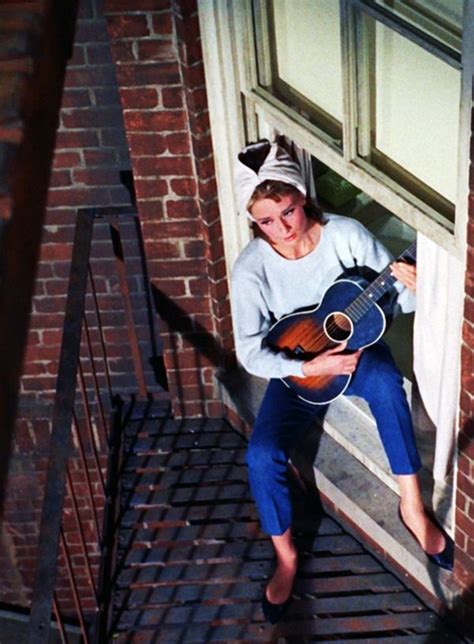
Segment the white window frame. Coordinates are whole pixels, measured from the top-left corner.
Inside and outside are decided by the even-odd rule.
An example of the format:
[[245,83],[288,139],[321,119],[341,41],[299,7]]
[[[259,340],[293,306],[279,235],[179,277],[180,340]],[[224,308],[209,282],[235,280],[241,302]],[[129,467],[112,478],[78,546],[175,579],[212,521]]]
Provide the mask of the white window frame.
[[[248,225],[243,216],[236,216],[237,208],[232,183],[234,158],[246,142],[262,136],[260,124],[264,123],[267,131],[282,132],[299,146],[331,168],[411,226],[465,261],[468,202],[471,101],[474,50],[474,3],[465,0],[463,42],[461,58],[461,103],[459,113],[458,170],[458,195],[455,207],[455,223],[451,226],[426,205],[386,175],[357,156],[355,132],[356,125],[355,90],[356,33],[354,23],[354,8],[372,12],[376,11],[364,0],[341,0],[342,56],[344,95],[343,149],[329,135],[307,121],[259,86],[258,82],[251,0],[199,0],[199,10],[218,183],[221,212],[226,213],[224,224],[224,240],[228,265],[230,270],[238,254],[250,237]],[[392,26],[399,24],[396,18],[382,18]],[[423,46],[433,51],[428,37]]]

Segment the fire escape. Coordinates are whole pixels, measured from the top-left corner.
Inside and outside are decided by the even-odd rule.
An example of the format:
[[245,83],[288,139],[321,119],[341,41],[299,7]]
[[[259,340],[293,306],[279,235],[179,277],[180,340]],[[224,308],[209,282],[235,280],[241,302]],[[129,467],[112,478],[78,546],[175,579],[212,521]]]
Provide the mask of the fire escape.
[[[270,543],[262,534],[248,490],[244,457],[246,440],[224,420],[173,419],[165,386],[149,391],[140,354],[127,273],[122,231],[134,229],[140,246],[138,218],[134,209],[113,208],[78,211],[77,215],[52,424],[28,635],[28,642],[92,642],[331,641],[443,641],[463,641],[395,575],[322,510],[313,491],[305,492],[295,480],[293,493],[297,514],[295,527],[301,563],[290,611],[281,623],[273,627],[263,621],[259,601],[273,565]],[[30,88],[32,101],[42,84],[51,83],[51,100],[46,110],[25,110],[22,142],[0,141],[3,157],[14,170],[2,188],[2,275],[0,295],[0,335],[2,343],[0,415],[4,432],[1,451],[1,490],[3,494],[13,431],[21,362],[25,343],[60,97],[60,90],[72,32],[64,28],[74,22],[74,8],[67,3],[50,2],[49,28],[41,49],[47,53],[38,66],[37,85]],[[97,226],[108,235],[120,303],[120,314],[133,368],[135,386],[118,396],[107,350],[104,319],[111,311],[103,310],[94,284],[111,276],[94,270],[92,235]],[[74,455],[82,463],[93,516],[86,516],[76,497],[70,456]],[[92,606],[83,606],[71,554],[74,549],[82,554],[93,595]],[[61,614],[61,592],[66,586],[74,596],[75,614]],[[155,315],[143,258],[143,291],[151,321]],[[78,540],[72,545],[65,536],[65,522],[74,525]],[[88,549],[84,526],[96,535],[97,551]],[[32,171],[37,185],[24,191]],[[151,337],[156,350],[159,354],[159,339]],[[53,67],[58,76],[45,75]],[[35,134],[45,132],[39,144]]]

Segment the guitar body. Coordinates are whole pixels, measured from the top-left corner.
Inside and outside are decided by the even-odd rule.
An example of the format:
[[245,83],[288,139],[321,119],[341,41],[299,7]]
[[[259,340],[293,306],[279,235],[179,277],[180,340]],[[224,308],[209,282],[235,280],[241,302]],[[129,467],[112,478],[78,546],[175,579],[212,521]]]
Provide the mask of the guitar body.
[[[346,340],[347,351],[351,352],[370,345],[379,340],[386,328],[386,318],[380,306],[374,302],[357,322],[353,322],[344,312],[364,290],[366,283],[361,280],[341,279],[327,289],[320,304],[310,311],[293,313],[285,316],[272,326],[266,338],[267,345],[276,350],[285,352],[288,356],[308,360]],[[323,405],[333,401],[343,393],[349,384],[351,375],[319,376],[301,378],[292,376],[282,379],[300,398],[312,404]]]

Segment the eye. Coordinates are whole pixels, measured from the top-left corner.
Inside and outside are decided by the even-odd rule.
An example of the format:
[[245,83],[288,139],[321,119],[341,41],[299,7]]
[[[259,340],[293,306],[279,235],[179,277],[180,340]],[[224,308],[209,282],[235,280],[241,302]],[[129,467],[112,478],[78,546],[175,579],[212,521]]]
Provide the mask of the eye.
[[294,212],[294,208],[293,208],[289,210],[284,213],[284,216],[287,217],[291,216]]
[[262,226],[267,226],[271,224],[273,222],[270,220],[264,220],[259,222],[259,224]]

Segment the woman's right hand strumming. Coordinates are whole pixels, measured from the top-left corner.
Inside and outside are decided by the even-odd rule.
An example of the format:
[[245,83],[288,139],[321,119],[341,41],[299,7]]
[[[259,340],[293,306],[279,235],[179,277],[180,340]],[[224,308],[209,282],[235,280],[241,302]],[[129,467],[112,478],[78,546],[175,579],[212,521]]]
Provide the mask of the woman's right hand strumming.
[[327,376],[350,375],[355,371],[362,351],[362,348],[353,353],[347,354],[343,353],[347,346],[347,342],[344,342],[323,352],[311,360],[304,362],[302,369],[305,377],[314,376]]

